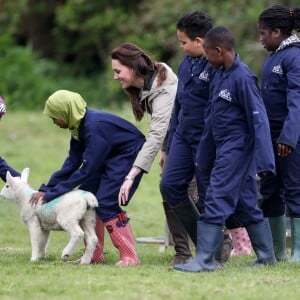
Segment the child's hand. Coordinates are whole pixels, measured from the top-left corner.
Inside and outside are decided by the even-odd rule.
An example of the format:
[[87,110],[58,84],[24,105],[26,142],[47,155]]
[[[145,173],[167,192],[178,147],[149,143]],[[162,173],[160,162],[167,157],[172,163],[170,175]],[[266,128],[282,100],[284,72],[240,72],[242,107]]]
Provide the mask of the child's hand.
[[281,144],[277,144],[277,155],[280,157],[284,157],[290,154],[293,150],[293,148],[287,145],[283,144],[279,143]]
[[43,204],[45,202],[44,199],[45,192],[41,192],[39,191],[35,193],[31,196],[31,197],[29,201],[30,204],[32,205],[36,205],[41,198]]

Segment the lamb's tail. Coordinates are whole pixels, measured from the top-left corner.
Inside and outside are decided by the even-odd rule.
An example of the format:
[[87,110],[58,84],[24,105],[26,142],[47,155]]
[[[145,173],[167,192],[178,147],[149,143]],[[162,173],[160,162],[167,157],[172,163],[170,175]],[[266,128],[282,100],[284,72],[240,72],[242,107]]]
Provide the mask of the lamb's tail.
[[98,207],[98,201],[94,194],[93,194],[89,192],[88,191],[85,195],[85,197],[87,204],[89,208],[93,208]]

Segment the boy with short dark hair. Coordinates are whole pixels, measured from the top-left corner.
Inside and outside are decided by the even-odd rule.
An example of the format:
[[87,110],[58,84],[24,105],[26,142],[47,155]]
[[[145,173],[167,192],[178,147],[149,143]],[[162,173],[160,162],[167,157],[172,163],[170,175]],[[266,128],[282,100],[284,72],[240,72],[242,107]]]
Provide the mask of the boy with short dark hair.
[[[255,76],[246,65],[241,62],[234,49],[234,36],[226,27],[215,27],[206,34],[204,44],[207,59],[216,71],[210,82],[209,113],[205,122],[205,138],[200,142],[199,157],[201,157],[201,148],[210,153],[210,149],[216,153],[204,202],[204,212],[197,223],[197,251],[196,256],[190,263],[173,266],[177,270],[191,272],[213,271],[218,267],[214,258],[225,222],[232,214],[247,231],[257,258],[254,265],[271,264],[276,262],[272,242],[272,238],[268,221],[263,218],[263,214],[257,203],[258,199],[256,183],[256,172],[261,176],[266,176],[275,172],[275,164],[267,117]],[[212,167],[205,165],[205,160],[201,160],[198,164],[199,170]]]
[[[178,40],[185,53],[185,55],[178,69],[178,83],[176,96],[168,135],[167,158],[160,185],[161,192],[165,203],[173,212],[175,216],[175,222],[182,223],[186,231],[196,247],[197,233],[197,220],[199,212],[190,197],[188,191],[189,185],[195,175],[198,189],[199,187],[199,180],[197,170],[195,166],[195,160],[197,148],[203,130],[205,109],[208,101],[208,90],[210,75],[213,69],[209,64],[205,57],[205,52],[202,46],[205,34],[212,28],[212,20],[208,15],[201,11],[194,11],[183,14],[178,20],[176,26]],[[178,254],[175,264],[186,263],[192,256],[188,244],[188,240],[182,236],[180,246],[180,257]],[[196,204],[201,211],[201,205],[197,199]]]

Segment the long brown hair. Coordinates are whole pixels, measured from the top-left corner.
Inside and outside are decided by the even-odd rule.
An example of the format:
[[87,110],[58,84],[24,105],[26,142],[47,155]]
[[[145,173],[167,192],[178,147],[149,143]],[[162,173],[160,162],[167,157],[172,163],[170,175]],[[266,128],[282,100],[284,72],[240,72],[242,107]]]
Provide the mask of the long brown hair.
[[[158,85],[159,87],[166,78],[167,69],[163,65],[158,63],[154,61],[140,48],[136,45],[131,43],[124,43],[115,48],[111,53],[111,58],[119,61],[123,65],[129,68],[133,69],[136,76],[145,79],[147,75],[157,71]],[[146,108],[140,104],[140,89],[132,86],[125,89],[125,91],[128,95],[130,99],[132,107],[133,113],[137,121],[139,121],[143,118]]]

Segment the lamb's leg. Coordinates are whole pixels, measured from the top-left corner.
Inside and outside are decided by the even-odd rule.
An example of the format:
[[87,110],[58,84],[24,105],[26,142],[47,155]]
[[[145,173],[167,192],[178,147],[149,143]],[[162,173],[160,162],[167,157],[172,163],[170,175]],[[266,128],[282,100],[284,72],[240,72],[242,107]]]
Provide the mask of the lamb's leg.
[[72,254],[83,238],[84,237],[84,233],[78,223],[76,224],[69,224],[71,223],[68,224],[61,227],[70,234],[70,238],[69,242],[65,248],[64,249],[62,253],[61,259],[65,261],[69,260],[69,258]]
[[40,234],[38,243],[39,251],[43,256],[44,257],[46,256],[46,252],[49,240],[50,232],[51,231],[43,230],[42,228],[41,232],[41,236]]
[[30,221],[27,222],[27,225],[30,233],[32,252],[31,257],[31,261],[37,261],[45,256],[45,250],[41,249],[40,246],[40,240],[44,233],[43,232],[39,221],[37,217],[33,217]]
[[85,250],[82,256],[79,260],[80,265],[81,264],[88,264],[90,263],[95,249],[98,241],[98,239],[95,232],[95,223],[96,225],[95,218],[95,212],[93,211],[88,210],[80,224],[84,232],[84,238],[86,242],[86,245]]

